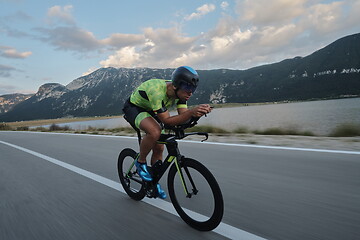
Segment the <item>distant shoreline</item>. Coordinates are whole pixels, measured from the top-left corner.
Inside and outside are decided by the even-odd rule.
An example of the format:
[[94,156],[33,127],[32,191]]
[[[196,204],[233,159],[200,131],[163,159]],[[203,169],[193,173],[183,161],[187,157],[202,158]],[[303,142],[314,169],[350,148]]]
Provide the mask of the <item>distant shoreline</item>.
[[210,104],[210,105],[215,107],[213,108],[225,108],[238,107],[249,106],[264,105],[281,104],[307,102],[319,101],[336,100],[352,98],[360,98],[360,95],[348,95],[346,96],[342,96],[331,98],[316,98],[304,100],[290,100],[276,101],[268,102],[248,103],[226,103]]
[[[13,128],[22,127],[30,127],[46,125],[57,124],[88,121],[99,120],[118,118],[122,118],[122,115],[114,115],[112,116],[105,116],[83,117],[67,117],[55,119],[47,119],[31,120],[25,121],[7,122],[3,122]],[[335,100],[351,98],[359,98],[359,95],[353,95],[349,96],[345,96],[334,98],[319,99],[297,100],[292,101],[288,100],[275,102],[247,103],[229,103],[209,104],[215,108],[226,108],[241,107],[252,106],[263,105],[282,104],[302,102],[321,101],[331,100]]]
[[86,117],[71,117],[67,118],[49,119],[32,120],[26,121],[21,121],[4,123],[12,127],[25,127],[25,126],[29,127],[45,125],[58,124],[74,122],[91,121],[96,120],[100,120],[117,118],[121,118],[123,116],[116,115],[118,116],[113,115],[115,116],[106,116]]

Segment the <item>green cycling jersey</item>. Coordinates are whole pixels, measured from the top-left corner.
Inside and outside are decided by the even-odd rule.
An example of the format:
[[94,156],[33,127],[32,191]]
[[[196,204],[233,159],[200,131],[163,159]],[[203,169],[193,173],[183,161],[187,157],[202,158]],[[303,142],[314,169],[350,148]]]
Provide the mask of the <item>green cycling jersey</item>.
[[183,102],[178,99],[172,99],[168,97],[166,93],[167,89],[167,83],[172,81],[171,80],[155,79],[151,79],[142,83],[132,94],[130,98],[130,102],[135,105],[144,109],[147,111],[154,111],[157,115],[157,113],[161,113],[167,111],[168,109],[176,104],[178,108],[187,108],[187,103]]
[[142,120],[153,115],[148,112],[152,112],[155,114],[166,112],[168,109],[176,104],[177,108],[187,108],[187,103],[179,100],[180,99],[172,99],[168,97],[166,93],[167,91],[167,83],[171,83],[171,80],[155,79],[151,79],[144,82],[137,88],[135,90],[130,97],[130,101],[132,104],[145,110],[144,112],[139,112],[135,118],[134,123],[137,128],[140,128],[140,124]]

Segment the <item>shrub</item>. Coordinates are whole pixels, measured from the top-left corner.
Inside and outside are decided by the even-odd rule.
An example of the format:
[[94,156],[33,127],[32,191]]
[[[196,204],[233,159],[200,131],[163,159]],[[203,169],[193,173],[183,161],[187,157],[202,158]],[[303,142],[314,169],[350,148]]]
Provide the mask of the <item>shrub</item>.
[[238,128],[234,130],[234,133],[241,133],[239,134],[243,133],[247,133],[250,131],[245,127],[238,127]]
[[289,129],[283,128],[267,128],[269,129],[261,130],[257,130],[253,131],[254,134],[265,135],[292,135],[311,136],[315,136],[313,135],[315,134],[310,131],[299,131],[293,128],[287,128]]
[[189,131],[200,132],[217,133],[229,133],[229,132],[221,128],[216,127],[208,125],[201,125],[203,126],[199,125],[201,126],[196,126],[190,129],[189,130]]
[[12,130],[11,126],[8,125],[4,123],[0,123],[0,130]]
[[53,124],[49,127],[49,131],[66,131],[70,130],[70,127],[68,126],[64,126],[62,127],[55,124]]
[[347,123],[349,124],[343,124],[338,126],[331,132],[330,136],[335,137],[349,137],[360,136],[360,126],[355,124],[351,124]]
[[107,130],[113,133],[120,132],[130,133],[134,133],[135,131],[133,128],[129,127],[120,127],[118,128],[109,129]]
[[285,131],[279,128],[267,128],[269,129],[261,130],[255,130],[254,132],[255,134],[266,135],[286,135]]
[[36,131],[45,132],[49,130],[44,127],[38,127],[36,128],[35,128],[32,130]]
[[27,126],[20,126],[22,127],[17,127],[16,130],[19,131],[28,131],[29,129],[29,127]]
[[96,128],[91,126],[88,126],[87,131],[96,131]]

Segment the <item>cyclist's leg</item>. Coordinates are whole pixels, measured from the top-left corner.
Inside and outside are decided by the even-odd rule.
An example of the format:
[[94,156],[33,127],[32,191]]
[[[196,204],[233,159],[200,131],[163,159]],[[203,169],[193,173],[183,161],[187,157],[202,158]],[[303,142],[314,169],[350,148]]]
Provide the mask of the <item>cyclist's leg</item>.
[[146,158],[147,156],[150,152],[157,144],[157,140],[159,139],[161,132],[161,128],[159,124],[153,117],[149,116],[141,120],[140,125],[139,123],[139,128],[145,132],[146,134],[143,138],[140,145],[140,155],[138,160],[141,164],[146,162]]
[[153,148],[153,153],[151,159],[151,165],[153,165],[159,160],[163,160],[163,154],[164,148],[164,144],[156,144]]
[[[162,153],[164,148],[161,144],[157,144],[157,140],[160,138],[161,130],[162,132],[161,127],[157,121],[152,117],[146,117],[140,122],[139,127],[141,130],[145,131],[146,135],[143,138],[140,145],[140,155],[138,161],[141,163],[146,163],[146,157],[152,149],[153,150],[152,161],[151,159],[152,164],[156,162],[158,160],[162,160]],[[165,192],[161,187],[159,183],[158,183],[156,187],[157,187],[157,196],[161,198],[161,199],[165,199],[167,196]]]

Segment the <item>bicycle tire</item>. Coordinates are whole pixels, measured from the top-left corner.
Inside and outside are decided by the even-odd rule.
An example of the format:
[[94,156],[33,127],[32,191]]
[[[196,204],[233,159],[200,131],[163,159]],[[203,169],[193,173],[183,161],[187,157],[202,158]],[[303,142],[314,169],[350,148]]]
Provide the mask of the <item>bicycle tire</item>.
[[[146,193],[141,179],[137,174],[136,172],[136,168],[133,164],[135,158],[137,153],[132,149],[128,148],[126,148],[120,152],[118,159],[118,173],[120,181],[126,193],[133,199],[137,201],[141,200],[145,197]],[[127,176],[127,172],[129,169],[131,165],[130,175]],[[137,188],[133,187],[133,185],[137,185]]]
[[[206,216],[205,220],[198,220],[191,216],[194,213],[189,214],[189,210],[182,206],[182,203],[178,200],[185,197],[179,195],[185,195],[184,189],[181,189],[182,193],[176,193],[180,191],[175,189],[180,187],[175,185],[181,185],[177,183],[175,184],[175,179],[178,171],[176,164],[173,164],[169,171],[168,178],[168,189],[170,198],[173,205],[175,209],[180,216],[187,224],[196,229],[200,231],[210,231],[216,228],[220,223],[222,219],[224,210],[224,204],[222,195],[221,190],[216,180],[210,171],[202,164],[194,159],[187,158],[182,160],[180,166],[185,181],[189,181],[188,179],[188,175],[185,171],[185,168],[189,169],[190,175],[194,178],[194,175],[201,174],[197,177],[200,179],[204,178],[203,181],[204,181],[203,185],[209,185],[204,187],[211,191],[210,198],[213,198],[213,210],[209,211],[209,216]],[[195,198],[198,198],[200,194],[204,193],[202,189],[198,189],[199,191],[195,196],[194,194],[191,198],[187,198],[186,202],[191,205],[190,201]],[[200,200],[200,205],[199,206],[205,204],[212,199],[203,198],[206,201]],[[198,180],[193,178],[193,180],[196,186]],[[187,183],[188,187],[192,184],[188,184]]]

